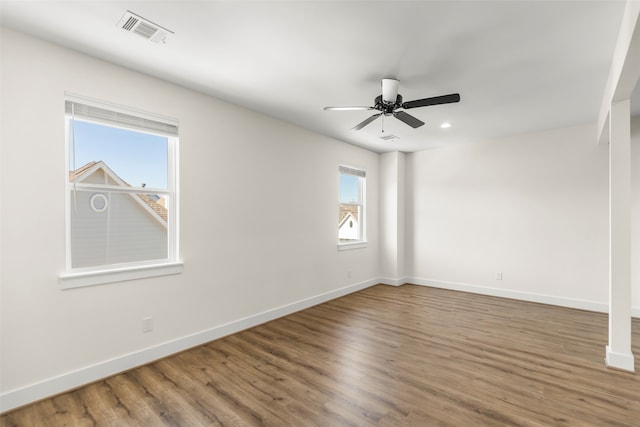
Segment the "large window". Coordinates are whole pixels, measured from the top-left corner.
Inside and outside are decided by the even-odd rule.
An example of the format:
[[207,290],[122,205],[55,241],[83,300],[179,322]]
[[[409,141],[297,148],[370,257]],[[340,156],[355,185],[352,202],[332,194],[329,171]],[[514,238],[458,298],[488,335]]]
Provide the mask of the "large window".
[[177,153],[178,129],[176,121],[88,100],[68,97],[65,104],[68,158],[67,195],[67,270],[62,283],[72,287],[179,272],[177,228]]
[[339,168],[339,203],[338,226],[338,235],[339,245],[346,247],[352,246],[355,244],[361,244],[365,242],[365,206],[364,201],[366,172],[363,170],[341,165]]

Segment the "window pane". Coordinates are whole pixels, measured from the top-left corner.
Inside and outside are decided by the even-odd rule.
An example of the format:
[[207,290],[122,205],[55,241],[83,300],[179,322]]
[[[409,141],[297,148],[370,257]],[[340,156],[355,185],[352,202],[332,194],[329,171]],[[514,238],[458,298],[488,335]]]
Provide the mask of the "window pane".
[[360,232],[361,228],[360,226],[361,216],[361,205],[340,204],[339,212],[338,235],[340,241],[344,242],[356,240],[361,240]]
[[150,193],[125,193],[87,190],[71,191],[71,240],[72,268],[96,266],[130,262],[163,259],[168,259],[168,240],[166,199]]
[[360,203],[360,178],[357,176],[344,174],[340,174],[340,203]]
[[80,169],[89,164],[102,161],[120,178],[130,186],[167,189],[168,185],[168,138],[104,125],[86,122],[76,119],[74,124],[70,121],[74,129],[69,131],[69,144],[70,168]]

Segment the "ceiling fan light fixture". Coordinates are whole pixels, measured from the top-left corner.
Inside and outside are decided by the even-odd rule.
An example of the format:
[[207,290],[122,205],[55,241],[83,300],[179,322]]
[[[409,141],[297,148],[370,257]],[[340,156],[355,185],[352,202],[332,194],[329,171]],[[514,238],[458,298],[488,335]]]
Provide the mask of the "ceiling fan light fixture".
[[452,127],[452,123],[448,122],[443,122],[440,126],[440,128],[445,129],[450,128]]
[[382,79],[382,98],[385,103],[390,103],[392,104],[396,102],[397,94],[398,94],[399,80],[394,79],[390,78]]

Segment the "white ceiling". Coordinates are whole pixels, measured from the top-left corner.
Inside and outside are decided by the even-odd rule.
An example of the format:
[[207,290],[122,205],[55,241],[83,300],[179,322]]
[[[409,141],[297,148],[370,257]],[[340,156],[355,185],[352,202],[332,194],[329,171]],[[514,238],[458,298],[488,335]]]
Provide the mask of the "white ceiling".
[[[462,143],[589,122],[597,119],[625,1],[608,0],[600,1],[334,1],[1,1],[1,25],[42,37],[71,48],[156,76],[374,151],[416,151],[446,144]],[[416,130],[393,118],[384,119],[385,133],[400,137],[392,142],[380,140],[382,121],[377,120],[359,132],[349,130],[373,113],[369,111],[323,111],[323,106],[348,105],[373,105],[382,77],[398,77],[404,101],[458,92],[461,96],[461,103],[413,109],[409,112],[428,124]],[[166,44],[154,44],[115,26],[127,9],[175,32]],[[639,96],[634,96],[633,111],[640,114]],[[438,128],[444,120],[455,124],[448,130]]]

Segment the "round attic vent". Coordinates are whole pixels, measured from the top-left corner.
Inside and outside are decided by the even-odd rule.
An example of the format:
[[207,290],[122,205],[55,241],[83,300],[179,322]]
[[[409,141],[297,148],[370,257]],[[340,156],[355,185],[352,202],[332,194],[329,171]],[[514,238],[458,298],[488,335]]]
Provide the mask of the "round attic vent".
[[107,209],[108,205],[108,200],[102,193],[97,193],[92,195],[90,199],[90,203],[89,203],[91,208],[94,212],[99,213],[103,212]]

